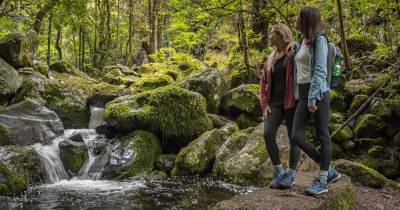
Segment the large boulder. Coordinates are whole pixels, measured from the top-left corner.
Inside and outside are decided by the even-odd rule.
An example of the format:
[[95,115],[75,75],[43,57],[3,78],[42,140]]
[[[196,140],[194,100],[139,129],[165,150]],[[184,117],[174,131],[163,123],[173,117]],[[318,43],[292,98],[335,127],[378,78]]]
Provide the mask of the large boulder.
[[[336,135],[332,137],[335,142],[344,142],[349,140],[352,139],[353,135],[353,133],[350,127],[349,126],[345,126],[336,133]],[[342,126],[342,124],[332,123],[329,126],[331,133],[335,132],[338,129]]]
[[361,35],[357,34],[354,34],[347,37],[346,38],[346,43],[350,54],[365,53],[363,52],[373,51],[377,46],[376,41],[370,36]]
[[[262,185],[267,183],[272,178],[273,166],[268,154],[266,150],[263,132],[263,122],[256,127],[253,127],[238,131],[232,134],[224,144],[220,148],[217,152],[213,170],[213,175],[224,180],[235,184],[244,185]],[[285,126],[281,126],[278,130],[277,137],[277,143],[279,148],[282,161],[286,164],[288,160],[290,151],[288,141],[287,130]],[[298,164],[298,170],[309,171],[315,170],[315,164],[312,163],[311,160],[303,155]]]
[[385,125],[381,118],[372,114],[363,114],[358,117],[355,122],[353,129],[354,133],[359,137],[365,137],[373,134],[382,129]]
[[0,162],[0,195],[14,195],[19,194],[26,190],[28,186],[28,184],[24,177],[16,172],[6,165],[4,163]]
[[207,104],[207,109],[209,113],[213,113],[218,114],[220,106],[222,96],[229,90],[229,84],[226,80],[224,74],[220,70],[213,68],[207,69],[193,74],[188,76],[182,83],[182,87],[186,88],[192,91],[197,92],[201,94],[206,98]]
[[333,185],[329,187],[329,193],[317,197],[306,195],[304,190],[313,180],[317,174],[309,173],[302,173],[297,175],[296,180],[296,184],[288,191],[277,189],[272,189],[267,186],[260,189],[254,192],[249,193],[245,195],[238,195],[229,200],[220,202],[212,209],[227,210],[239,210],[246,209],[269,210],[275,210],[282,209],[286,210],[309,209],[350,210],[356,210],[356,189],[348,177],[343,178]]
[[29,38],[25,35],[20,33],[12,33],[7,35],[0,40],[0,57],[2,58],[13,67],[18,68],[27,66],[31,66],[32,60],[29,50],[31,49],[30,46]]
[[45,63],[40,61],[34,60],[33,63],[33,69],[37,72],[45,76],[49,76],[49,66]]
[[[68,172],[71,177],[76,176],[84,164],[88,157],[88,151],[84,142],[79,142],[71,140],[67,140],[61,141],[59,144],[60,158],[66,171]],[[80,135],[75,135],[78,136]]]
[[152,90],[157,88],[159,87],[166,86],[173,83],[174,79],[170,76],[165,74],[159,73],[155,73],[153,74],[146,74],[142,75],[142,77],[138,79],[130,86],[130,90],[134,93],[141,92],[148,90]]
[[[390,154],[393,152],[388,151],[388,147],[379,151],[381,153],[375,155],[385,156],[386,153],[388,157],[367,158],[362,161],[362,163],[371,168],[377,171],[386,177],[391,179],[395,179],[400,177],[400,165],[397,158],[395,157],[391,157],[389,156],[394,156],[396,154]],[[370,152],[371,148],[370,150],[367,152]]]
[[[204,133],[196,139],[190,143],[187,147],[181,149],[176,158],[176,162],[175,164],[177,169],[176,173],[179,175],[200,174],[204,174],[211,169],[214,162],[216,153],[223,143],[227,140],[228,136],[228,132],[223,129],[214,129]],[[238,126],[234,126],[236,131],[238,130]]]
[[75,67],[65,61],[61,60],[53,63],[49,66],[49,69],[52,71],[56,71],[60,73],[74,73],[76,71]]
[[106,179],[123,179],[139,175],[144,175],[148,174],[153,170],[155,161],[157,160],[157,158],[161,151],[160,145],[158,140],[155,135],[149,132],[141,130],[137,130],[121,138],[112,150],[110,158],[106,164],[103,172],[102,177]]
[[233,89],[232,89],[225,94],[222,99],[221,105],[224,112],[236,117],[243,113],[243,114],[247,114],[253,117],[259,117],[262,115],[261,108],[259,104],[260,98],[259,92],[260,86],[259,84],[243,84]]
[[[162,141],[166,147],[171,146],[179,146],[175,150],[187,144],[191,140],[206,131],[211,129],[212,124],[207,115],[205,99],[199,94],[176,86],[167,86],[147,91],[134,95],[129,95],[120,97],[108,103],[105,108],[105,117],[108,125],[123,133],[129,132],[139,128],[153,132],[169,140],[167,141]],[[166,149],[163,145],[163,149]]]
[[341,159],[336,161],[335,162],[335,167],[339,172],[343,173],[352,178],[353,181],[359,182],[364,185],[370,187],[376,188],[380,188],[384,186],[387,182],[387,178],[375,170],[366,166],[361,163],[354,162],[347,160]]
[[1,135],[12,138],[8,139],[7,138],[0,140],[1,144],[5,144],[4,142],[18,145],[25,146],[40,142],[43,143],[48,142],[54,138],[54,137],[63,133],[63,124],[55,113],[55,112],[48,109],[35,101],[29,99],[7,107],[0,115],[0,130],[5,133]]
[[9,96],[17,92],[21,85],[22,80],[21,79],[15,69],[7,63],[2,59],[0,57],[0,106],[2,102],[7,102]]

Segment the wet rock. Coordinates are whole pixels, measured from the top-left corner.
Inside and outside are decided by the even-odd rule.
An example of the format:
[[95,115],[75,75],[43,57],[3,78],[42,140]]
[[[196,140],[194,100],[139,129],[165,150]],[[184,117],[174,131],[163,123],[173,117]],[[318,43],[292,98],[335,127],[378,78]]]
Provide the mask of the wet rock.
[[157,159],[155,163],[155,168],[162,171],[163,171],[167,173],[171,173],[169,172],[174,168],[175,164],[176,155],[174,154],[160,154]]
[[280,209],[290,210],[301,209],[330,209],[338,210],[343,209],[356,210],[356,193],[355,188],[348,177],[343,178],[329,188],[329,193],[316,197],[306,195],[304,190],[313,180],[317,174],[307,173],[299,173],[296,177],[296,185],[288,191],[284,191],[277,189],[272,189],[267,186],[260,189],[254,192],[249,193],[245,195],[239,195],[229,200],[219,202],[213,209],[226,210],[253,209],[265,210]]
[[3,103],[8,101],[9,96],[17,92],[21,85],[22,80],[21,79],[15,69],[4,61],[4,60],[0,58],[0,105]]
[[241,114],[247,114],[253,117],[258,117],[262,116],[261,109],[259,104],[260,98],[259,94],[260,84],[243,84],[229,91],[223,96],[221,104],[223,111],[231,116],[237,117]]
[[207,104],[207,109],[209,113],[213,113],[218,114],[219,112],[221,101],[222,96],[229,90],[229,84],[226,80],[223,74],[220,70],[213,68],[207,69],[190,75],[183,81],[181,86],[192,91],[197,92],[201,94],[206,98]]
[[341,173],[343,173],[350,177],[354,181],[359,182],[364,185],[370,187],[376,188],[380,188],[384,186],[385,185],[387,181],[386,177],[381,174],[375,170],[361,163],[354,162],[347,160],[341,159],[336,161],[335,162],[335,168]]
[[95,94],[87,99],[86,106],[89,107],[91,106],[96,107],[105,107],[106,104],[111,101],[118,97],[118,95],[111,95]]
[[358,116],[356,120],[353,128],[353,132],[359,137],[366,137],[370,135],[375,133],[380,130],[385,126],[385,124],[382,120],[382,119],[374,115],[370,114],[365,114]]
[[128,178],[139,175],[147,175],[153,170],[155,161],[160,153],[161,149],[158,140],[155,135],[149,132],[140,130],[137,130],[121,138],[117,144],[113,148],[109,159],[105,166],[102,176],[102,178],[107,179],[123,179]]
[[86,147],[84,142],[78,142],[70,140],[65,140],[59,143],[60,153],[60,158],[63,164],[65,169],[69,174],[72,177],[78,174],[79,171],[84,164],[88,157],[88,151]]
[[7,141],[17,145],[25,146],[40,142],[40,143],[44,143],[48,142],[56,136],[63,133],[63,126],[57,115],[52,111],[41,105],[35,101],[28,99],[26,100],[8,107],[0,114],[0,126],[2,131],[6,131],[4,136],[8,136],[12,138]]
[[3,178],[4,183],[0,183],[0,195],[14,195],[19,194],[26,190],[27,188],[27,183],[23,176],[20,175],[11,168],[4,164],[4,163],[0,162],[0,173]]
[[71,141],[76,142],[81,142],[85,143],[84,142],[82,135],[79,133],[76,133],[72,134],[69,138]]
[[19,68],[27,66],[31,66],[32,61],[32,57],[30,53],[29,52],[30,48],[30,44],[31,44],[29,39],[28,34],[16,33],[12,33],[7,35],[0,40],[0,57],[2,58],[8,63],[15,68]]

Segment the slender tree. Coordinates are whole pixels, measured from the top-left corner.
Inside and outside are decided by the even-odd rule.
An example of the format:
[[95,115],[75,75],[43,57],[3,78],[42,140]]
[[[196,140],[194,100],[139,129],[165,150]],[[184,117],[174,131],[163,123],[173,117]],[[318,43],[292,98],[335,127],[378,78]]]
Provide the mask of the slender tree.
[[339,17],[340,27],[341,46],[344,55],[345,67],[347,69],[351,68],[350,67],[350,63],[348,53],[347,45],[346,41],[344,25],[343,20],[343,15],[342,11],[341,0],[336,0],[337,4]]

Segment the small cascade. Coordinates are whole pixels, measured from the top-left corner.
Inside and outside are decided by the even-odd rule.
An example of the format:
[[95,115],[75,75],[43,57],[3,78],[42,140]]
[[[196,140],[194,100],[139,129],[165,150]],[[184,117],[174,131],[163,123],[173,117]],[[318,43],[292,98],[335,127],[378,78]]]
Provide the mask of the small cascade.
[[90,116],[89,129],[94,129],[102,123],[104,119],[104,108],[94,107],[95,106],[90,106]]
[[59,154],[59,145],[58,147],[60,141],[64,140],[64,136],[61,136],[53,140],[52,144],[46,145],[45,145],[39,143],[32,145],[33,148],[38,154],[41,158],[45,166],[45,169],[47,173],[48,177],[50,183],[54,183],[61,180],[69,178],[68,177],[68,175],[61,161]]

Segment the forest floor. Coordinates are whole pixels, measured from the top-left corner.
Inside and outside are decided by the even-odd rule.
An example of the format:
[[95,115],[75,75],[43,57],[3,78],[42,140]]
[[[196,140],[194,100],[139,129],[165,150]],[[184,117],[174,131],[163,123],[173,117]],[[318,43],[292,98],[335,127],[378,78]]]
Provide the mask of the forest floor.
[[360,210],[400,210],[400,189],[387,188],[377,189],[366,187],[356,183],[357,201],[357,209]]

